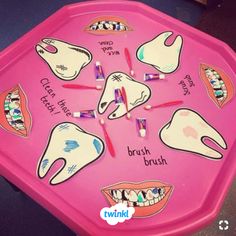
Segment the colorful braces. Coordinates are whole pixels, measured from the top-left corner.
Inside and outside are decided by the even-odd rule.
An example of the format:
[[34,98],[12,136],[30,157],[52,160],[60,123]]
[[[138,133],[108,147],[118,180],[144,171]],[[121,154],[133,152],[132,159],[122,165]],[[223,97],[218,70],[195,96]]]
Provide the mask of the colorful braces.
[[0,103],[3,107],[4,109],[4,113],[0,114],[0,125],[5,129],[18,135],[23,136],[28,136],[29,129],[31,128],[31,117],[27,107],[27,103],[25,95],[23,91],[19,85],[14,88],[10,90],[6,91],[0,95]]
[[112,206],[118,204],[116,203],[121,203],[126,205],[130,207],[135,207],[135,212],[133,217],[144,217],[153,215],[157,213],[162,210],[167,203],[174,187],[165,184],[158,181],[145,181],[147,182],[136,183],[132,183],[126,182],[113,185],[102,189],[102,191],[108,201]]
[[123,20],[116,17],[110,16],[106,16],[98,18],[97,18],[93,20],[93,22],[89,24],[89,25],[85,30],[90,33],[97,34],[104,34],[117,33],[121,33],[126,32],[131,30],[130,27],[128,27],[126,22]]
[[208,93],[212,100],[216,103],[218,107],[222,107],[232,99],[234,95],[234,88],[232,82],[231,82],[229,77],[223,71],[218,68],[215,68],[212,66],[201,64],[200,69],[201,78],[204,82],[204,83],[207,88]]

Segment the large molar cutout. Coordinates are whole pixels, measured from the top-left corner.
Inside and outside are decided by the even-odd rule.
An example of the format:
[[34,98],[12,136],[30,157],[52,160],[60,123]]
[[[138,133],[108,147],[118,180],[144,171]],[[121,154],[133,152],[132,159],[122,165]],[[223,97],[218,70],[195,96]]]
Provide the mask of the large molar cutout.
[[63,160],[64,164],[50,180],[50,184],[54,185],[59,184],[69,179],[73,176],[79,171],[83,168],[96,160],[103,154],[104,150],[104,144],[102,140],[94,135],[88,133],[83,130],[78,126],[72,123],[65,122],[55,126],[50,135],[47,147],[44,152],[39,162],[38,167],[38,174],[39,178],[44,178],[47,174],[53,164],[58,160]]
[[36,50],[38,54],[49,66],[52,71],[59,79],[68,81],[73,80],[78,76],[82,68],[83,68],[91,62],[92,58],[92,54],[85,48],[58,40],[49,38],[41,40],[43,41],[36,45]]
[[223,157],[221,153],[206,145],[204,142],[205,139],[208,139],[219,145],[222,149],[227,149],[227,145],[224,139],[219,132],[210,125],[204,118],[194,111],[189,109],[178,109],[174,114],[169,122],[161,129],[160,133],[160,137],[163,143],[168,146],[174,149],[190,152],[194,153],[199,154],[205,157],[215,159],[219,159]]
[[151,95],[151,91],[149,87],[144,84],[141,83],[136,81],[132,78],[127,75],[127,74],[120,72],[114,72],[107,78],[105,87],[101,98],[98,105],[98,110],[99,114],[103,114],[107,109],[111,103],[115,102],[115,98],[114,91],[115,89],[119,89],[122,90],[122,86],[125,89],[127,98],[127,108],[126,108],[125,102],[117,104],[117,108],[107,117],[110,119],[115,119],[119,118],[123,116],[128,112],[141,105],[148,101]]
[[166,42],[169,37],[174,33],[171,32],[163,32],[152,40],[148,42],[145,43],[138,48],[137,53],[137,58],[142,62],[150,65],[154,67],[159,71],[163,72],[164,73],[171,73],[175,71],[179,66],[180,60],[180,56],[182,48],[183,41],[182,36],[178,35],[174,41],[171,45],[167,45]]

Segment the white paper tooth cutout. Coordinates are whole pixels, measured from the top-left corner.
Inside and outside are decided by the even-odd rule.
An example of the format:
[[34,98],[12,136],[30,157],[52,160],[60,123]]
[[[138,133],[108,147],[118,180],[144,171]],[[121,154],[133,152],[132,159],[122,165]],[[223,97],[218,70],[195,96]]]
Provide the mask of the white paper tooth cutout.
[[227,145],[225,141],[219,132],[210,125],[204,118],[194,111],[189,109],[178,109],[174,114],[171,119],[161,130],[159,134],[161,139],[164,144],[174,149],[195,153],[203,156],[208,158],[219,159],[223,157],[223,155],[217,151],[210,147],[205,144],[203,140],[208,139],[219,145],[222,149],[227,149]]
[[54,185],[59,184],[69,179],[73,176],[79,171],[83,168],[96,160],[103,154],[104,150],[104,145],[103,141],[99,138],[92,134],[87,133],[78,126],[72,123],[66,122],[56,125],[51,132],[49,140],[46,148],[38,164],[38,174],[39,178],[44,178],[47,174],[51,167],[57,160],[61,159],[64,161],[64,165],[54,174],[50,180],[50,184]]
[[171,73],[175,71],[179,66],[180,60],[180,56],[182,48],[183,41],[182,36],[178,35],[172,45],[168,45],[167,46],[166,41],[173,33],[168,31],[162,33],[150,41],[145,43],[138,48],[137,53],[137,58],[142,62],[150,65],[154,67],[159,71],[163,73]]
[[[151,95],[151,91],[149,87],[141,83],[136,81],[130,77],[126,74],[121,72],[114,72],[107,78],[105,87],[102,95],[98,105],[98,113],[103,114],[107,109],[110,104],[115,101],[115,97],[114,92],[115,89],[122,89],[122,87],[124,87],[126,92],[127,98],[128,107],[128,111],[130,111],[148,101]],[[110,119],[115,119],[119,118],[123,116],[127,113],[127,109],[126,108],[125,103],[119,103],[116,109],[107,117]]]
[[[92,55],[87,49],[58,40],[49,38],[45,38],[47,39],[43,39],[41,43],[37,44],[36,49],[39,56],[47,63],[54,74],[60,79],[68,81],[73,80],[78,76],[82,68],[83,68],[90,63],[92,59]],[[46,48],[51,46],[54,50],[53,52]]]

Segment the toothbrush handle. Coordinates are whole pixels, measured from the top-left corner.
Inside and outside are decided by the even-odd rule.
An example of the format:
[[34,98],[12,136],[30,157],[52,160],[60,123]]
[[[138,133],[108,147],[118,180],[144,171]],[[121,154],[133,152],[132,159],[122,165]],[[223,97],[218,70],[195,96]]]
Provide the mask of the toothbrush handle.
[[111,140],[104,126],[103,125],[103,130],[106,143],[108,147],[108,149],[112,157],[115,157],[115,151]]

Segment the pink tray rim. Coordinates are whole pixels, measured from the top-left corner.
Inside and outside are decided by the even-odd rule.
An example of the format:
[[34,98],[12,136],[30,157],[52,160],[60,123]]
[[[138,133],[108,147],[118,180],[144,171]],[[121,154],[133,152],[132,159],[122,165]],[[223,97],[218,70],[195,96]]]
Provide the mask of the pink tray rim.
[[[181,28],[183,34],[187,32],[192,38],[198,37],[198,41],[202,43],[209,43],[212,49],[217,51],[223,56],[236,75],[236,54],[227,44],[215,38],[169,16],[142,3],[134,1],[106,1],[102,1],[90,1],[68,5],[59,10],[47,19],[41,23],[29,32],[20,38],[0,53],[0,63],[5,65],[0,71],[4,70],[12,63],[24,53],[27,49],[21,51],[21,47],[26,44],[30,46],[35,45],[38,41],[39,35],[43,35],[45,28],[49,29],[54,22],[61,19],[63,15],[65,21],[77,14],[76,11],[80,10],[81,12],[99,5],[108,8],[116,6],[118,10],[130,8],[129,10],[135,7],[136,11],[141,13],[161,17],[163,20],[171,22],[174,27]],[[0,156],[2,160],[0,163],[0,174],[12,182],[45,208],[76,232],[84,235],[88,234],[96,236],[99,229],[99,236],[108,233],[108,229],[98,228],[93,224],[83,215],[83,216],[72,207],[68,203],[64,201],[51,191],[50,191],[38,181],[34,179],[20,167],[16,165],[11,161],[0,151]],[[212,194],[210,194],[201,209],[190,217],[172,222],[164,227],[158,229],[158,235],[181,235],[194,232],[205,226],[214,220],[218,214],[229,189],[236,174],[236,160],[231,165],[227,166],[227,172],[225,173],[227,161],[225,162],[220,174],[222,179],[221,184],[217,186],[221,191],[214,191],[214,201],[212,200]],[[119,232],[109,231],[113,235],[120,235],[121,232],[131,235],[137,235],[140,231],[119,230]],[[150,234],[157,235],[156,228],[145,229],[145,234]],[[235,141],[228,157],[233,156],[236,152],[236,141]],[[39,184],[41,189],[44,188],[44,192],[37,191]],[[54,201],[60,206],[60,210],[55,206]]]

